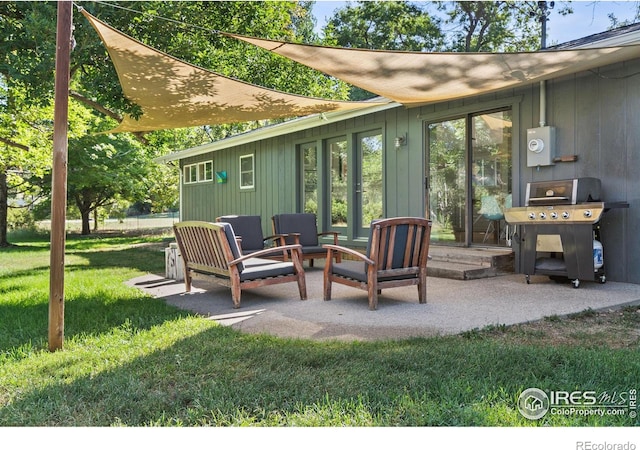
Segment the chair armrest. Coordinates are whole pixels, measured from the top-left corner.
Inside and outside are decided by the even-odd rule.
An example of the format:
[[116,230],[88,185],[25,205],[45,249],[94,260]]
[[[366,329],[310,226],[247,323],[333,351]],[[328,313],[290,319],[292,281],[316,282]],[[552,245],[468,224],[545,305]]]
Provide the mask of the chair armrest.
[[229,262],[229,266],[235,265],[248,259],[255,258],[276,253],[285,252],[289,250],[296,250],[301,252],[302,246],[298,244],[290,244],[292,245],[279,246],[257,251],[240,257]]
[[342,253],[347,254],[365,262],[366,264],[371,265],[375,265],[375,261],[374,261],[363,254],[355,250],[345,247],[335,245],[331,244],[324,244],[322,247],[328,250],[328,260],[330,260],[330,254],[333,252],[338,252]]
[[277,234],[273,236],[279,238],[281,244],[279,245],[285,245],[285,238],[289,237],[293,237],[294,239],[294,244],[291,245],[299,245],[300,243],[300,233],[289,233],[285,234]]
[[323,232],[317,233],[318,238],[319,237],[322,236],[326,236],[333,235],[334,246],[335,245],[337,245],[338,241],[339,232],[331,231],[326,231],[328,232]]
[[265,237],[264,236],[263,242],[274,240],[273,241],[279,242],[279,245],[286,245],[285,242],[285,237],[288,235],[279,234],[275,234],[277,235],[273,235]]

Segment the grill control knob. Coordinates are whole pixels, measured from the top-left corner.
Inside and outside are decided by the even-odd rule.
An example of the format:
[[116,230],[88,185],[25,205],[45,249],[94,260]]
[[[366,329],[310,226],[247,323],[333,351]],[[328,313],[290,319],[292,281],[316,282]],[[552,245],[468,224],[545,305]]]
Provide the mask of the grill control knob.
[[534,212],[530,212],[528,215],[528,218],[532,220],[535,220],[536,217]]
[[568,211],[564,211],[563,213],[562,211],[562,218],[565,219],[569,219],[570,215]]
[[585,218],[591,218],[593,214],[591,210],[588,209],[584,211],[583,214]]
[[552,220],[553,219],[558,219],[558,213],[554,211],[555,212],[552,212],[550,216]]
[[547,214],[544,212],[540,212],[539,215],[540,219],[545,220],[547,218]]

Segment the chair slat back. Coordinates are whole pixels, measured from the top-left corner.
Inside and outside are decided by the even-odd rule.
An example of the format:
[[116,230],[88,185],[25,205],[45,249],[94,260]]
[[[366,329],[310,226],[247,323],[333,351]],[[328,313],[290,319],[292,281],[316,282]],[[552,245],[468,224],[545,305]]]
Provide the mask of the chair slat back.
[[235,243],[235,239],[230,243],[229,230],[233,238],[233,232],[230,225],[195,221],[177,223],[173,226],[177,242],[186,265],[193,269],[226,275],[230,272],[228,262],[239,256],[239,249],[234,253],[232,247]]
[[384,271],[387,275],[395,271],[406,272],[406,268],[426,268],[430,239],[431,223],[428,219],[402,217],[398,218],[383,219],[375,221],[371,224],[371,229],[368,256],[375,261],[379,270]]

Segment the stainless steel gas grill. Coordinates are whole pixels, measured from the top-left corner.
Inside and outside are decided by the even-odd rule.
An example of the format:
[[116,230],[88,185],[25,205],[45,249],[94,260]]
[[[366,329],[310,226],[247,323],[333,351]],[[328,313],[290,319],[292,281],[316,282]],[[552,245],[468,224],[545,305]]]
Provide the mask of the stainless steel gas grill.
[[572,283],[574,288],[578,288],[581,280],[606,282],[602,249],[600,241],[600,229],[599,222],[608,205],[601,201],[601,181],[596,178],[578,178],[574,179],[539,182],[532,182],[527,185],[525,206],[505,209],[505,220],[511,225],[517,225],[519,229],[517,236],[519,237],[523,271],[526,277],[526,282],[530,284],[530,276],[535,274],[546,275],[557,281],[568,280]]

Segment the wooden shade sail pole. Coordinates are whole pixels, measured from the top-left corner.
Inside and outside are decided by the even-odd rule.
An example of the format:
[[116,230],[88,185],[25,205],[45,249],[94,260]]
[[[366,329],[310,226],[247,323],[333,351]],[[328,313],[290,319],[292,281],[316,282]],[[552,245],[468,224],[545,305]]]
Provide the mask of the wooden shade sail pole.
[[67,181],[68,132],[68,108],[70,77],[70,61],[72,30],[72,13],[73,3],[69,1],[58,1],[57,20],[55,78],[55,94],[52,181],[52,199],[51,222],[49,322],[49,351],[62,350],[64,338],[64,296],[65,244]]

